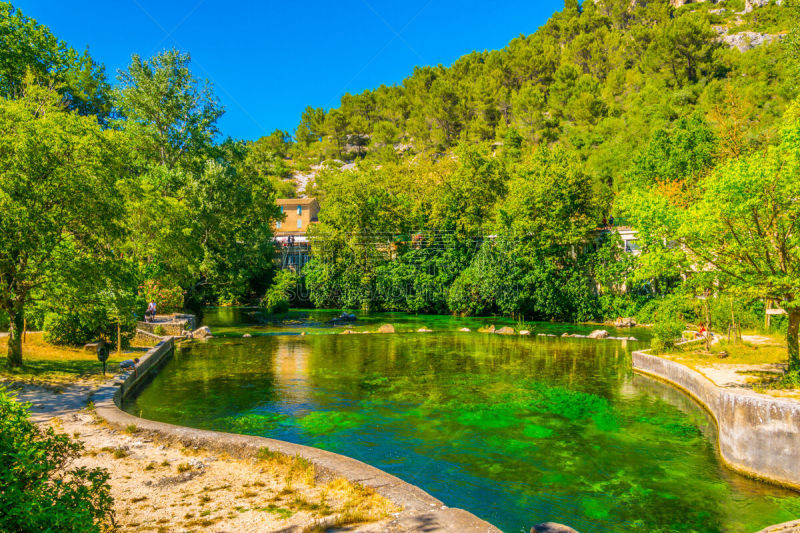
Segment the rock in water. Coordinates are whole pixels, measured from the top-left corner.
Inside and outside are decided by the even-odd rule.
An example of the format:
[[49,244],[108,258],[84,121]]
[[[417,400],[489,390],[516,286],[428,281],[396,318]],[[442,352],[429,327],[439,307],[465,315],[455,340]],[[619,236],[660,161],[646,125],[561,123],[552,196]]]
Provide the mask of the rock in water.
[[519,335],[524,336],[528,336],[531,334],[529,330],[521,330],[519,333]]
[[496,334],[507,335],[513,335],[515,334],[515,330],[510,327],[506,326],[501,328],[495,332]]
[[608,337],[609,337],[609,335],[608,331],[604,330],[593,330],[588,336],[588,338],[595,339],[604,339]]
[[391,324],[386,324],[382,325],[378,328],[377,333],[395,333],[395,329],[393,325]]
[[424,328],[420,328],[416,331],[419,333],[429,333],[433,331],[429,329]]
[[470,328],[469,328],[463,327],[465,328],[460,328],[459,331],[462,332],[469,332],[471,331]]
[[631,317],[626,317],[622,318],[617,318],[614,323],[615,327],[635,327],[636,323],[635,319]]
[[210,328],[207,326],[202,326],[196,330],[192,333],[192,337],[197,339],[201,339],[208,338],[212,336]]
[[495,326],[493,325],[489,325],[491,326],[479,328],[479,330],[478,331],[482,333],[494,333],[495,331]]
[[530,532],[531,533],[579,533],[574,529],[564,525],[552,522],[547,522],[534,525]]
[[243,338],[251,338],[252,336],[251,334],[247,333],[243,335]]

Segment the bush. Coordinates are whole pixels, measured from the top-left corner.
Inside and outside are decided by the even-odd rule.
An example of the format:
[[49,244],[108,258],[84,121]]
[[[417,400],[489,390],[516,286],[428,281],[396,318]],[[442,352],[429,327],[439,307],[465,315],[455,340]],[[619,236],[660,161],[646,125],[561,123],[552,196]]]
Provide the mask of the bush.
[[291,292],[296,286],[299,277],[293,272],[288,270],[282,270],[276,274],[272,284],[261,303],[266,311],[273,314],[284,313],[290,309],[289,300],[291,296]]
[[657,351],[667,350],[673,348],[676,342],[682,338],[682,333],[685,328],[685,324],[681,321],[673,318],[657,321],[653,328],[654,337],[651,341],[651,347]]
[[15,401],[0,389],[0,491],[3,511],[0,515],[0,531],[44,531],[79,532],[106,531],[113,523],[113,503],[108,482],[109,474],[103,469],[68,468],[69,463],[79,456],[83,444],[72,441],[65,435],[56,435],[52,428],[41,429],[30,421],[26,406]]
[[[44,339],[51,344],[81,345],[103,339],[115,344],[117,335],[117,322],[110,317],[102,308],[93,308],[87,307],[84,311],[45,312],[42,326],[44,331]],[[121,325],[122,341],[123,346],[128,346],[135,333],[135,321],[130,319]]]

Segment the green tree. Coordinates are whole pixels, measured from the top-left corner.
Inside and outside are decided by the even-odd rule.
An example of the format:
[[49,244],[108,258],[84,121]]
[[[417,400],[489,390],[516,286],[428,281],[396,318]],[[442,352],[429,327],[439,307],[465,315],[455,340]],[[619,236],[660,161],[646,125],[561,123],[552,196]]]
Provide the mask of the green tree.
[[209,148],[218,132],[217,121],[223,112],[209,82],[202,84],[193,75],[189,66],[191,59],[189,55],[175,50],[167,50],[146,61],[134,54],[127,70],[120,72],[115,105],[126,120],[119,125],[131,132],[141,154],[148,161],[154,161],[171,169],[176,167],[202,169]]
[[31,73],[39,83],[53,85],[63,97],[66,105],[84,115],[96,115],[101,122],[105,120],[111,108],[110,87],[106,79],[104,66],[94,61],[87,50],[81,54],[53,35],[47,27],[26,16],[9,2],[0,2],[0,96],[13,99],[24,93],[26,74]]
[[8,360],[11,366],[22,365],[21,335],[26,308],[35,296],[34,290],[53,278],[68,280],[78,286],[99,272],[71,272],[65,268],[60,252],[68,245],[87,257],[105,258],[113,253],[112,244],[120,234],[119,216],[123,209],[116,182],[122,172],[116,159],[117,147],[110,132],[104,132],[93,117],[83,117],[62,108],[60,95],[28,84],[20,100],[0,100],[0,219],[0,306],[9,316]]
[[788,313],[788,330],[787,335],[789,366],[791,372],[800,372],[800,350],[798,346],[798,328],[800,324],[800,301],[797,296],[800,285],[800,274],[796,267],[800,262],[800,206],[797,200],[800,196],[800,106],[795,104],[786,115],[779,145],[759,154],[728,162],[701,180],[691,200],[666,194],[658,187],[629,197],[626,205],[644,235],[652,244],[646,251],[678,266],[699,285],[709,287],[718,281],[732,293],[749,298],[768,298],[780,301]]

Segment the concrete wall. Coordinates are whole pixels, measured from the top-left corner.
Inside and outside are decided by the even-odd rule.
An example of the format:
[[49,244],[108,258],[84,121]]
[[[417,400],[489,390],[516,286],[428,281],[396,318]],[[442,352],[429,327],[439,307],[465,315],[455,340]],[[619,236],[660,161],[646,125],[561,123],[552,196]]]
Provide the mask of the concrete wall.
[[164,363],[174,352],[174,340],[170,337],[164,339],[142,356],[135,372],[131,372],[115,392],[113,397],[116,404],[120,406],[127,396],[136,391],[139,387],[145,383],[149,373],[151,373]]
[[731,468],[752,477],[800,490],[800,402],[773,397],[739,389],[720,388],[699,373],[681,364],[639,351],[632,354],[634,370],[667,381],[691,395],[712,415],[717,425],[719,450],[723,461]]

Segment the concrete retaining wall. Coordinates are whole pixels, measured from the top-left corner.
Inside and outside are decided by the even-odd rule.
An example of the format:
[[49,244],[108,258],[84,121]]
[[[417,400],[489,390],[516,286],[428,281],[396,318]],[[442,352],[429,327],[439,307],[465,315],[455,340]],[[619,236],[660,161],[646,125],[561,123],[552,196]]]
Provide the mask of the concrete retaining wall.
[[720,455],[725,463],[733,469],[751,477],[800,490],[800,402],[773,397],[739,389],[720,388],[699,373],[681,364],[639,351],[632,354],[634,370],[671,383],[686,392],[707,409],[716,422]]
[[300,456],[312,462],[315,466],[318,477],[324,480],[342,477],[367,487],[371,487],[402,509],[386,526],[386,530],[399,531],[502,533],[498,529],[465,510],[447,507],[440,501],[421,489],[385,472],[360,461],[328,451],[274,439],[201,430],[152,421],[136,417],[121,410],[122,401],[146,382],[148,375],[160,366],[174,352],[174,339],[167,338],[141,358],[136,375],[131,375],[118,387],[109,387],[95,392],[94,401],[97,414],[113,426],[122,429],[135,424],[138,434],[150,435],[167,441],[179,443],[187,447],[197,447],[242,458],[253,458],[262,447],[291,456]]
[[168,337],[163,339],[143,356],[142,356],[135,372],[131,372],[117,389],[114,393],[113,399],[116,405],[121,405],[128,395],[136,391],[141,385],[145,383],[150,374],[165,362],[174,352],[174,338]]

